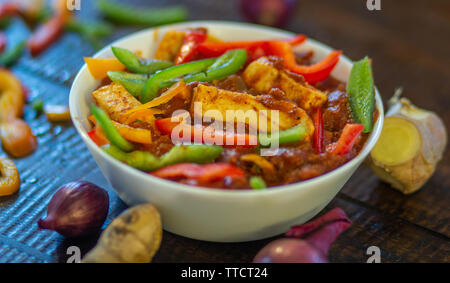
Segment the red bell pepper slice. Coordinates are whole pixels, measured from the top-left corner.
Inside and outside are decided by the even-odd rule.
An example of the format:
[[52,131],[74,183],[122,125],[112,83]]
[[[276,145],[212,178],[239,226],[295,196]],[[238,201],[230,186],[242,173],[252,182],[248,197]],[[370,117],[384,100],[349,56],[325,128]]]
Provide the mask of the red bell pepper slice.
[[323,153],[323,134],[324,136],[323,129],[323,121],[322,108],[318,107],[314,115],[314,124],[315,128],[314,137],[314,146],[316,153]]
[[241,169],[230,164],[226,163],[214,163],[212,164],[202,165],[202,174],[196,179],[202,183],[207,183],[213,181],[220,180],[226,177],[235,178],[241,178],[245,176],[245,172]]
[[331,151],[333,153],[337,155],[344,155],[350,153],[355,143],[361,134],[364,128],[365,127],[361,124],[347,124],[344,128],[340,137],[338,141],[335,143],[328,146],[327,151]]
[[[292,46],[296,46],[301,44],[307,40],[307,38],[306,36],[302,34],[299,34],[294,37],[291,39],[286,41]],[[281,41],[284,42],[284,40]]]
[[36,56],[45,50],[54,42],[60,37],[64,29],[65,23],[65,19],[62,15],[58,15],[53,17],[45,23],[38,28],[31,36],[27,41],[27,45],[29,49],[32,56]]
[[12,1],[7,2],[2,4],[0,4],[0,19],[6,17],[18,15],[20,12],[20,6],[16,3]]
[[227,163],[216,163],[201,165],[196,164],[192,163],[183,163],[162,168],[151,173],[150,174],[154,176],[166,179],[178,179],[183,178],[197,181],[200,183],[206,183],[223,179],[226,177],[235,178],[240,178],[245,176],[245,172],[239,168]]
[[175,127],[181,123],[177,121],[172,121],[172,118],[165,118],[161,119],[155,120],[155,125],[158,130],[164,135],[171,135],[172,132]]
[[298,35],[289,41],[276,40],[268,41],[246,41],[224,42],[206,42],[199,44],[197,49],[200,54],[205,57],[216,57],[221,55],[225,52],[232,49],[246,49],[249,54],[249,57],[251,61],[256,59],[262,56],[273,55],[284,59],[285,67],[292,72],[302,75],[306,81],[312,84],[322,81],[329,77],[330,74],[339,61],[339,58],[342,53],[341,51],[332,51],[325,59],[320,62],[310,66],[298,65],[296,61],[296,57],[292,49],[293,46],[303,43],[306,39],[306,36],[302,35]]
[[170,166],[165,167],[161,169],[159,169],[151,173],[151,175],[166,179],[173,179],[182,178],[195,179],[199,177],[201,173],[201,170],[199,170],[201,166],[197,164],[193,163],[181,163],[183,164],[178,164]]
[[0,53],[2,53],[6,48],[7,43],[7,39],[6,35],[2,32],[0,32]]
[[199,44],[204,42],[207,38],[207,31],[204,29],[193,29],[195,30],[190,30],[185,33],[183,45],[182,45],[178,54],[176,57],[175,62],[176,65],[183,64],[191,61],[194,59],[197,52],[197,48]]
[[107,139],[103,137],[98,134],[97,129],[94,128],[94,129],[88,132],[88,136],[100,147],[104,145],[109,144],[108,140]]
[[297,64],[295,55],[290,45],[284,42],[270,42],[270,48],[272,55],[274,55],[283,58],[285,66],[290,71],[303,76],[307,82],[313,84],[324,80],[329,77],[330,74],[339,61],[340,56],[343,52],[334,50],[322,61],[310,66],[299,65]]
[[[210,141],[220,140],[222,145],[226,147],[233,147],[237,146],[248,147],[257,147],[257,137],[253,135],[245,134],[234,134],[216,130],[213,132],[209,132],[210,129],[205,127],[195,126],[190,125],[186,124],[180,125],[180,122],[176,122],[172,121],[172,118],[166,118],[164,119],[160,119],[155,121],[156,128],[164,135],[171,135],[173,130],[179,125],[182,127],[186,127],[184,131],[180,131],[181,136],[179,136],[180,140],[186,142],[190,142],[199,141],[210,144]],[[186,136],[183,135],[184,132],[189,133],[190,131],[190,135]]]
[[[268,43],[273,41],[264,40],[259,41],[244,41],[222,42],[206,42],[199,44],[197,49],[200,54],[204,57],[210,58],[213,57],[217,57],[221,55],[227,51],[235,49],[246,49],[250,56],[249,57],[253,60],[265,55],[271,55],[267,54],[268,48]],[[279,40],[292,46],[295,46],[301,44],[308,38],[304,35],[298,35],[293,38],[287,41]],[[253,55],[258,54],[258,57]]]

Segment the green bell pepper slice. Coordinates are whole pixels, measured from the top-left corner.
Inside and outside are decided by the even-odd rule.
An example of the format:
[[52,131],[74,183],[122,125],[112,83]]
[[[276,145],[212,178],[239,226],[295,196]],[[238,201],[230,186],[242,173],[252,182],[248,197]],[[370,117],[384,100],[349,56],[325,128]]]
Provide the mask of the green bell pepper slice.
[[112,144],[117,147],[123,151],[128,152],[132,151],[134,149],[134,145],[121,136],[104,110],[92,104],[91,107],[91,111],[94,117],[98,124],[101,128],[105,135]]
[[211,65],[205,72],[191,75],[184,78],[184,82],[202,81],[200,82],[209,82],[222,79],[239,71],[245,63],[247,59],[247,54],[246,50],[242,49],[237,49],[235,50],[230,50],[223,54],[222,56],[218,57],[214,64]]
[[146,82],[142,95],[141,100],[142,103],[146,103],[150,101],[155,98],[165,82],[172,81],[175,83],[177,81],[175,79],[192,73],[196,73],[204,71],[217,60],[213,57],[212,59],[208,59],[196,61],[171,67],[156,73]]
[[104,151],[113,157],[127,164],[132,167],[148,172],[154,171],[163,167],[181,163],[196,163],[201,164],[213,162],[223,151],[223,148],[219,146],[200,144],[202,145],[175,145],[170,151],[159,158],[149,152],[139,151],[126,152],[114,145],[106,145],[101,147]]
[[109,23],[103,22],[83,21],[75,19],[70,19],[67,23],[65,27],[68,31],[76,32],[84,38],[91,44],[93,48],[97,50],[101,49],[104,45],[100,38],[103,38],[109,36],[113,33],[113,28]]
[[[278,132],[278,145],[292,143],[301,141],[302,140],[306,137],[308,132],[307,129],[306,125],[304,123],[300,123],[300,124],[294,127],[284,130]],[[273,138],[275,138],[276,137],[269,134],[267,135],[259,135],[258,138],[259,144],[264,147],[270,146],[273,142]]]
[[261,190],[267,188],[267,186],[264,180],[259,176],[252,176],[249,181],[250,187],[254,189],[255,190]]
[[136,25],[151,26],[162,25],[177,22],[185,21],[187,17],[188,12],[186,8],[182,6],[173,6],[157,8],[135,8],[115,2],[107,0],[99,0],[97,3],[97,7],[104,16],[110,20],[118,23],[130,25]]
[[11,23],[11,18],[7,17],[0,19],[0,29],[4,29],[8,28]]
[[155,98],[161,88],[162,83],[169,85],[177,82],[177,78],[184,76],[183,80],[187,83],[196,81],[203,82],[208,82],[224,78],[239,71],[245,63],[247,59],[247,53],[245,49],[229,50],[220,57],[196,61],[172,67],[157,73],[148,80],[144,89],[141,102],[145,103]]
[[149,172],[161,168],[161,164],[160,159],[149,152],[141,151],[133,151],[128,153],[123,151],[119,148],[113,145],[105,145],[100,148],[113,157],[127,164],[132,167]]
[[192,145],[177,145],[173,147],[170,151],[161,157],[162,167],[182,163],[194,163],[203,164],[213,162],[223,152],[223,148],[221,146],[200,144],[196,144]]
[[37,99],[32,102],[32,108],[35,112],[37,116],[41,115],[44,111],[44,104],[43,100]]
[[83,20],[83,21],[75,19],[70,19],[66,24],[65,28],[70,31],[78,33],[82,35],[88,34],[97,37],[105,37],[110,36],[113,32],[113,27],[109,23],[100,21],[96,22],[92,21],[87,21]]
[[[136,74],[125,72],[121,72],[110,71],[107,76],[114,82],[122,85],[129,93],[138,98],[142,97],[141,96],[146,82],[149,78],[149,76],[144,74]],[[162,88],[169,87],[176,82],[171,81],[167,81],[161,85]]]
[[369,58],[367,57],[357,62],[355,62],[352,68],[347,86],[347,92],[349,95],[349,103],[353,118],[358,123],[364,125],[364,133],[372,132],[373,126],[373,115],[375,106],[374,89],[374,83],[371,65]]
[[147,75],[139,74],[135,74],[124,72],[115,72],[111,71],[109,72],[108,73],[108,77],[114,82],[120,84],[131,94],[136,97],[140,97],[141,95],[146,82],[148,80],[148,76]]
[[166,61],[147,59],[142,59],[132,52],[126,49],[117,47],[111,47],[113,53],[117,59],[131,71],[136,73],[145,74],[152,74],[160,70],[165,69],[172,66],[173,64],[172,62]]
[[9,48],[0,55],[0,65],[8,67],[14,64],[22,55],[22,54],[25,49],[26,45],[26,41],[21,41],[21,42]]

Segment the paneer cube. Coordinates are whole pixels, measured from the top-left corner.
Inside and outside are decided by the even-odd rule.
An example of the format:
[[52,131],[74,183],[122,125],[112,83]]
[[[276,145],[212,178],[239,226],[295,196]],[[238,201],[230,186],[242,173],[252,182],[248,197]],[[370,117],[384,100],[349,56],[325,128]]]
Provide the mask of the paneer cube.
[[171,30],[166,33],[163,38],[156,51],[155,55],[155,59],[160,60],[174,61],[174,60],[178,53],[183,43],[184,39],[185,31]]
[[307,83],[302,84],[296,81],[285,72],[283,70],[280,74],[280,82],[279,80],[280,89],[284,91],[287,97],[292,101],[296,102],[302,108],[307,110],[316,108],[321,106],[327,102],[327,95],[323,92],[313,87]]
[[279,70],[274,67],[272,62],[266,57],[262,57],[248,65],[244,72],[242,76],[246,84],[254,88],[258,91],[264,93],[268,93],[277,84],[279,77]]
[[306,110],[322,106],[327,100],[327,94],[311,86],[306,82],[299,82],[290,77],[284,70],[280,70],[275,67],[273,61],[266,57],[262,57],[248,65],[243,74],[243,77],[247,85],[251,86],[261,93],[268,93],[273,88],[278,88],[285,92],[288,99],[297,103],[302,108]]
[[93,98],[96,103],[100,107],[105,110],[111,119],[120,123],[126,124],[127,120],[124,114],[129,110],[138,106],[142,104],[126,90],[122,85],[114,83],[109,84],[111,85],[104,86],[92,93]]
[[[201,115],[203,119],[208,118],[214,120],[220,118],[226,122],[242,122],[247,124],[252,128],[257,129],[263,132],[272,132],[271,126],[272,120],[278,128],[280,130],[291,128],[303,122],[305,123],[308,129],[309,137],[313,135],[314,131],[314,126],[312,121],[305,111],[298,107],[293,102],[275,100],[270,95],[256,96],[248,94],[229,91],[210,86],[203,85],[199,85],[194,91],[191,107],[191,115]],[[278,110],[278,121],[272,114],[271,110]]]

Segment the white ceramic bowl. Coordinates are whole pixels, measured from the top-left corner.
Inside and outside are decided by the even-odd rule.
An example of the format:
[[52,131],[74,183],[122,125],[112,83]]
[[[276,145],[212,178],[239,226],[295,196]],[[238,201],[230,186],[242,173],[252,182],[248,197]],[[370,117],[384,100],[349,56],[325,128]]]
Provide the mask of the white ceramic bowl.
[[[222,190],[189,186],[154,177],[119,162],[101,150],[87,135],[90,125],[87,118],[90,112],[91,94],[101,83],[92,78],[85,64],[81,69],[73,84],[70,95],[70,111],[76,128],[108,181],[122,199],[129,205],[150,202],[156,205],[161,213],[164,229],[179,235],[201,240],[220,242],[238,242],[254,240],[270,237],[284,232],[293,225],[306,222],[323,209],[334,197],[366,157],[374,146],[380,134],[383,121],[383,107],[380,95],[376,92],[376,105],[380,115],[364,148],[358,156],[344,165],[322,176],[306,181],[260,191],[245,190],[241,191]],[[135,50],[142,50],[145,57],[151,57],[165,32],[171,29],[187,27],[207,27],[211,34],[226,41],[239,40],[277,39],[291,37],[293,33],[255,25],[238,23],[206,21],[204,22],[190,22],[145,30],[131,35],[113,43],[112,45]],[[314,50],[316,60],[323,58],[332,49],[316,41],[310,39],[297,50]],[[347,81],[352,65],[350,60],[343,56],[331,75],[343,81]],[[109,46],[97,53],[95,57],[113,57]]]

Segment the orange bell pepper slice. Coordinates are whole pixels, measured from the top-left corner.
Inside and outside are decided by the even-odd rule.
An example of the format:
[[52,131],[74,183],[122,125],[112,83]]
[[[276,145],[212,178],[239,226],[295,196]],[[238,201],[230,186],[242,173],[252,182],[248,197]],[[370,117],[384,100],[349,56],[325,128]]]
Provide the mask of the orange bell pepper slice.
[[14,157],[18,158],[26,156],[30,154],[36,150],[37,146],[37,140],[27,123],[20,119],[16,119],[0,124],[0,137],[3,147],[7,153]]
[[183,92],[188,90],[185,83],[182,80],[172,86],[166,91],[158,97],[152,100],[151,101],[129,110],[126,113],[126,115],[130,115],[133,113],[155,107],[168,102],[174,98],[174,97]]
[[151,144],[152,142],[152,138],[151,131],[146,129],[139,128],[135,128],[122,124],[112,121],[114,126],[118,130],[119,134],[129,141],[144,144]]
[[157,114],[161,114],[165,113],[161,110],[157,109],[141,109],[141,110],[134,112],[130,114],[126,117],[125,124],[129,125],[139,120],[140,121],[150,124],[154,124],[155,119],[154,115]]
[[273,164],[263,157],[257,154],[246,154],[241,157],[240,160],[246,162],[254,163],[256,165],[263,171],[264,175],[269,176],[274,176],[276,172]]
[[126,69],[126,68],[118,59],[114,58],[93,58],[85,57],[84,59],[91,74],[95,79],[102,79],[106,77],[107,77],[107,73],[110,71],[122,71]]
[[[112,121],[113,125],[118,131],[121,136],[127,140],[132,142],[144,144],[152,144],[152,136],[151,131],[147,129],[130,127],[130,126],[116,122],[117,121]],[[105,144],[104,140],[107,139],[101,128],[96,125],[95,117],[89,115],[88,119],[95,125],[94,129],[96,130],[95,137],[92,137],[91,135],[94,135],[94,133],[90,134],[90,136],[97,144],[96,140],[103,145],[109,144],[108,140]],[[91,130],[88,134],[92,132]]]
[[[107,77],[109,71],[122,71],[127,68],[116,58],[98,58],[84,57],[84,60],[92,76],[96,79],[102,79]],[[138,57],[142,57],[142,51],[138,49],[135,53]]]
[[8,196],[13,194],[20,189],[20,179],[18,171],[13,161],[5,157],[0,157],[0,196]]

